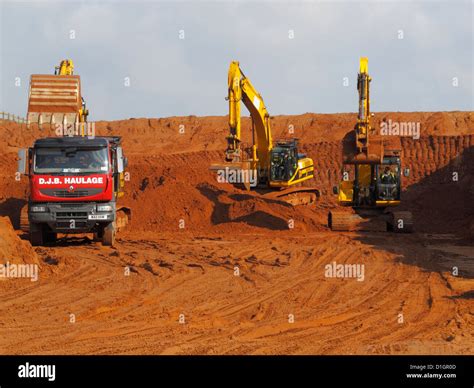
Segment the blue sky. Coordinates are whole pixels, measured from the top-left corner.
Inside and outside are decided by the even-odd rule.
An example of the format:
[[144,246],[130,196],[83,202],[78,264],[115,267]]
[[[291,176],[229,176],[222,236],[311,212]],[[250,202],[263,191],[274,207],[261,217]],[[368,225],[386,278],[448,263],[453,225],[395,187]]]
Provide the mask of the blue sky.
[[[227,115],[227,71],[231,59],[239,60],[242,68],[262,95],[271,115],[313,112],[326,113],[355,111],[357,106],[356,78],[360,56],[369,56],[369,71],[373,79],[371,93],[373,111],[408,111],[473,110],[473,3],[469,1],[384,2],[380,1],[305,2],[283,1],[187,1],[181,2],[141,1],[68,2],[54,1],[18,2],[0,1],[0,110],[26,116],[29,76],[33,73],[51,73],[62,58],[71,58],[75,63],[76,74],[81,75],[83,95],[89,107],[91,120],[109,120],[136,117],[157,117],[191,115]],[[14,85],[18,76],[21,86]],[[350,84],[343,85],[346,76]],[[131,85],[125,85],[127,76]]]

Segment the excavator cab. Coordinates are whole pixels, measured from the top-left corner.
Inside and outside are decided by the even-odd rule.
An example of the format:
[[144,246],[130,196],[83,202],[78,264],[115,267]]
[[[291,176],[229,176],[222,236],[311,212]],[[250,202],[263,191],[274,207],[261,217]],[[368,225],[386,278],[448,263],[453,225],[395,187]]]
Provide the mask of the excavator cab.
[[296,141],[292,141],[286,142],[278,142],[271,152],[270,159],[270,181],[290,181],[296,172],[298,167],[298,154]]
[[376,183],[375,190],[376,202],[385,204],[391,201],[399,201],[400,199],[401,169],[399,157],[395,157],[391,158],[384,158],[383,163],[375,166],[375,177]]
[[[345,164],[344,170],[347,175],[348,179],[341,181],[338,187],[334,187],[334,193],[338,195],[338,199],[341,204],[354,206],[358,208],[375,206],[382,207],[398,204],[400,202],[401,184],[401,164],[399,156],[388,156],[383,158],[382,163],[376,164],[359,164],[353,165],[349,164]],[[353,178],[349,179],[350,175]]]

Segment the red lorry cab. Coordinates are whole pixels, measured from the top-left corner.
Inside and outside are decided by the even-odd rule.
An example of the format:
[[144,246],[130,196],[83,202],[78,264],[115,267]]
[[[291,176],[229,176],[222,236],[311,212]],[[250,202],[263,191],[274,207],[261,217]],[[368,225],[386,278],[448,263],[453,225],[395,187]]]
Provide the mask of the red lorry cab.
[[32,244],[37,245],[56,240],[56,233],[93,233],[107,245],[113,245],[116,227],[116,200],[123,192],[124,179],[123,172],[127,162],[123,155],[119,137],[60,137],[56,138],[44,138],[36,140],[33,147],[28,150],[20,150],[19,171],[29,174],[30,191],[28,209],[29,232]]

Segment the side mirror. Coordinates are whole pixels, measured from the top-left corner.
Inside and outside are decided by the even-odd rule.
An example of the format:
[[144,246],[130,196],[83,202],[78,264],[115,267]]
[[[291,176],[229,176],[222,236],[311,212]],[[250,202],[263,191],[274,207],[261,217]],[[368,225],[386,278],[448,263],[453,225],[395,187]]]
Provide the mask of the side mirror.
[[28,158],[28,149],[20,149],[18,152],[18,167],[17,172],[21,174],[26,175],[27,174]]
[[339,193],[339,187],[337,186],[333,186],[333,194],[338,195]]
[[117,147],[116,153],[117,163],[117,172],[119,173],[123,173],[124,171],[124,161],[123,152],[121,147]]
[[410,175],[410,170],[409,168],[405,168],[403,172],[403,174],[405,177],[409,177]]

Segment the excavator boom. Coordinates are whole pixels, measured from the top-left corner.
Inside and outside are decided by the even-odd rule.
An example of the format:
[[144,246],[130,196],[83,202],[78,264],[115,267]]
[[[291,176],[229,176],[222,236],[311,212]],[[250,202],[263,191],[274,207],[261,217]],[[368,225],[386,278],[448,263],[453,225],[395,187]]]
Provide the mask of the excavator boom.
[[368,154],[368,150],[370,125],[370,111],[369,88],[369,84],[371,80],[370,76],[368,74],[368,58],[362,57],[360,60],[360,68],[358,76],[357,87],[359,95],[359,109],[356,130],[356,139],[357,149],[359,153]]
[[241,139],[241,126],[240,101],[242,101],[250,113],[252,119],[254,147],[253,150],[253,158],[261,169],[268,169],[269,165],[269,154],[272,149],[272,139],[269,115],[262,97],[241,70],[238,61],[232,61],[229,68],[228,77],[229,124],[230,132],[228,139],[227,160],[234,160],[233,155],[241,155],[240,145]]

